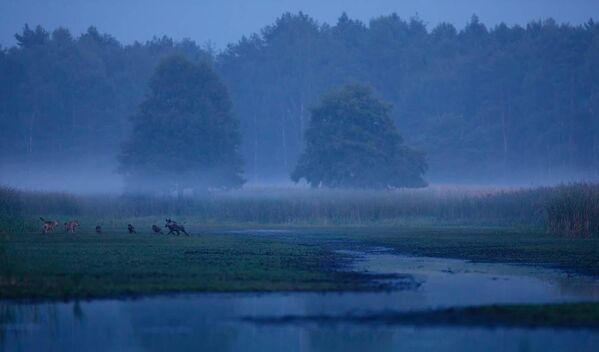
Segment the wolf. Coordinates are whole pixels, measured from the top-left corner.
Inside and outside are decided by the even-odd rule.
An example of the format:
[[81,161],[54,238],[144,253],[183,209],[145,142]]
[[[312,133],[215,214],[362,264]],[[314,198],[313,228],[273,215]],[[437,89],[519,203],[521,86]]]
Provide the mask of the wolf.
[[54,228],[60,224],[56,221],[52,221],[46,220],[44,218],[40,217],[40,219],[43,223],[42,234],[46,234],[50,232],[53,232]]
[[188,236],[190,235],[186,232],[186,231],[183,225],[178,224],[174,221],[169,218],[170,219],[166,219],[166,222],[165,227],[169,229],[169,231],[167,234],[175,233],[176,235],[180,235],[180,232],[182,232]]
[[128,231],[130,234],[135,233],[136,233],[136,231],[133,225],[132,224],[128,224]]
[[160,234],[164,234],[163,233],[160,227],[154,224],[153,226],[152,224],[152,229],[154,233]]
[[72,221],[65,222],[64,225],[65,228],[65,232],[69,232],[74,233],[76,229],[80,226],[80,223],[76,220],[70,220]]

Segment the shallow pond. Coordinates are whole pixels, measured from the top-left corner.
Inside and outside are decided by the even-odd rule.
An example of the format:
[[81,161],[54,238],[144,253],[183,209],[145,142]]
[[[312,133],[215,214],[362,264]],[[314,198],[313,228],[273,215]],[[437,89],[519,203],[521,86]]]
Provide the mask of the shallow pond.
[[244,317],[263,317],[337,315],[373,313],[389,310],[400,311],[452,306],[500,303],[537,303],[599,300],[599,280],[531,266],[472,263],[461,260],[399,256],[382,249],[376,249],[369,252],[344,252],[356,257],[352,270],[383,274],[398,274],[388,281],[397,289],[377,292],[319,293],[280,293],[186,294],[119,300],[114,299],[52,303],[0,303],[0,351],[168,351],[181,350],[231,351],[235,350],[256,351],[387,351],[403,349],[414,351],[594,351],[599,349],[599,333],[591,330],[496,328],[390,326],[379,324],[328,323],[260,324],[244,321]]

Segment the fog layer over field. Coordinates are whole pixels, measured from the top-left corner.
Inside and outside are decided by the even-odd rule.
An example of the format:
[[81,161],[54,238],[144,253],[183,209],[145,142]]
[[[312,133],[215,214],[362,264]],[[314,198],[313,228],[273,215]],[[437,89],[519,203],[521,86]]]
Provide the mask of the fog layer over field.
[[[97,163],[80,161],[57,168],[55,164],[44,164],[34,165],[30,168],[22,165],[1,165],[0,184],[12,188],[35,191],[54,191],[85,195],[116,194],[121,194],[125,191],[123,176],[114,171],[116,167],[113,161],[106,158],[99,158],[108,165],[113,164],[113,168],[104,168],[98,167]],[[433,194],[451,192],[456,192],[460,194],[474,192],[493,192],[502,190],[507,191],[514,189],[543,186],[565,183],[575,180],[597,180],[584,175],[562,175],[561,177],[549,179],[525,178],[519,181],[503,182],[490,182],[477,184],[467,183],[431,183],[425,189],[431,190]],[[264,191],[268,191],[272,196],[281,195],[291,192],[309,190],[310,186],[303,182],[295,183],[288,179],[278,179],[274,178],[255,182],[250,181],[243,185],[243,193],[233,192],[238,196],[254,197]],[[183,195],[192,195],[191,189],[183,191]],[[170,192],[171,195],[176,196],[177,192]],[[161,188],[157,185],[156,190]]]
[[0,184],[15,188],[39,191],[45,190],[66,192],[79,194],[120,193],[124,190],[122,176],[116,172],[117,166],[116,161],[108,155],[88,160],[78,160],[66,163],[57,162],[49,160],[31,164],[5,163],[0,166]]

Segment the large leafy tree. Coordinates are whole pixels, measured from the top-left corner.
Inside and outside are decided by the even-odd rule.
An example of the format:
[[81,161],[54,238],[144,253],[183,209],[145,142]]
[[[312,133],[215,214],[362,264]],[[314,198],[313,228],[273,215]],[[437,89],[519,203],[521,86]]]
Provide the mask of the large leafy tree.
[[210,66],[205,63],[194,64],[181,56],[171,56],[162,61],[157,68],[151,80],[149,94],[141,104],[138,113],[132,117],[132,130],[129,140],[124,144],[120,158],[121,170],[126,176],[129,191],[159,190],[181,190],[185,188],[203,189],[210,188],[227,188],[240,186],[243,182],[241,175],[241,160],[238,154],[238,125],[231,112],[231,103],[227,90]]
[[291,176],[296,182],[303,178],[312,186],[372,188],[407,187],[420,187],[426,184],[422,178],[427,167],[423,154],[405,146],[390,116],[390,106],[374,97],[371,90],[367,87],[358,85],[349,85],[324,97],[319,105],[312,109],[310,125],[306,133],[306,151],[301,155],[296,167]]

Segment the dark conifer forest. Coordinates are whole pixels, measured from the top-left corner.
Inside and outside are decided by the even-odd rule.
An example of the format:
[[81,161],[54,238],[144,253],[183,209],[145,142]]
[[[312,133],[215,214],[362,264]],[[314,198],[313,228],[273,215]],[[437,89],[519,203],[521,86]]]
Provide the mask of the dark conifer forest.
[[105,157],[116,161],[122,146],[131,131],[131,119],[150,92],[150,79],[158,64],[166,57],[176,54],[194,62],[211,66],[225,86],[232,104],[232,115],[239,123],[240,145],[245,180],[262,182],[288,179],[304,149],[304,134],[309,127],[311,109],[318,104],[323,94],[349,84],[369,85],[376,97],[391,104],[389,112],[405,144],[426,155],[428,171],[424,178],[429,182],[516,182],[530,176],[548,182],[574,178],[596,178],[599,173],[599,25],[591,20],[583,25],[559,24],[552,20],[530,23],[524,27],[501,25],[489,28],[473,16],[462,30],[446,23],[431,27],[422,20],[401,18],[393,14],[362,23],[343,14],[335,24],[318,23],[306,14],[287,14],[281,16],[273,24],[218,51],[190,40],[176,41],[166,37],[124,45],[115,38],[93,27],[78,36],[63,28],[45,28],[30,26],[15,30],[18,45],[0,49],[0,159],[2,163],[29,165],[42,161],[74,161]]

